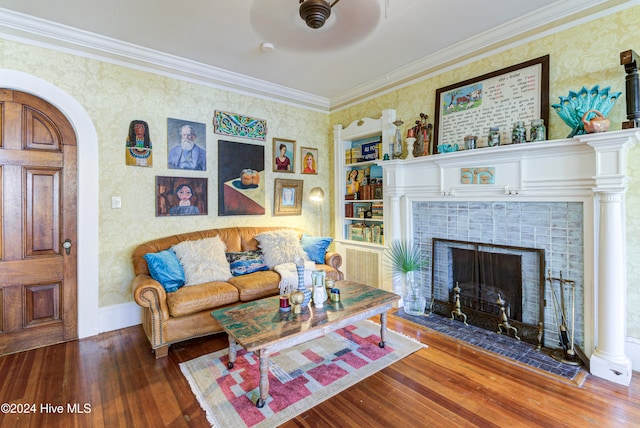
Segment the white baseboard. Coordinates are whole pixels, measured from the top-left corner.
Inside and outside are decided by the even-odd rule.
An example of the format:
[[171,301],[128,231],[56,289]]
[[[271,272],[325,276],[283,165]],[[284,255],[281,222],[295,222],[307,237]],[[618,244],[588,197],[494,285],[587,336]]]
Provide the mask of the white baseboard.
[[134,302],[126,303],[99,308],[99,333],[107,332],[140,324],[142,323],[142,308]]
[[625,353],[629,358],[631,360],[632,368],[635,372],[640,372],[640,339],[631,338],[627,337],[625,344]]

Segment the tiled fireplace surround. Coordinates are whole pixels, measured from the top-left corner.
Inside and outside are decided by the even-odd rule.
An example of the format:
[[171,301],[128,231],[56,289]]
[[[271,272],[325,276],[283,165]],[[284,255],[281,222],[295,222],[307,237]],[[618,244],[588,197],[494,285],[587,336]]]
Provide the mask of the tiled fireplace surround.
[[[383,162],[386,204],[392,208],[384,213],[390,237],[412,239],[431,254],[431,238],[440,238],[545,249],[545,272],[550,269],[552,277],[558,277],[561,271],[564,278],[576,281],[576,299],[575,338],[588,358],[591,374],[625,385],[630,383],[632,372],[630,359],[625,354],[626,293],[625,228],[624,196],[628,179],[626,161],[628,148],[640,142],[640,132],[636,130],[624,130],[597,134],[582,135],[569,139],[485,148],[410,159]],[[460,184],[461,168],[476,168],[491,167],[495,169],[495,184]],[[553,306],[547,282],[546,286],[545,332],[546,342],[557,340],[557,330],[553,323]],[[394,290],[399,293],[402,285],[394,282]],[[431,286],[430,272],[424,280]]]

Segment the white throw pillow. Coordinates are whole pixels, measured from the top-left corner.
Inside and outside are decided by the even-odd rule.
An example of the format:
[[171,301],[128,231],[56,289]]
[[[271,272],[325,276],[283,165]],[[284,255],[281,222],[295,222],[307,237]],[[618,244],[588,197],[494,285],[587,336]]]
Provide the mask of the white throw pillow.
[[211,238],[207,238],[190,241],[184,241],[172,247],[181,263],[185,274],[185,285],[187,286],[200,284],[215,281],[225,281],[231,278],[230,266],[225,256],[226,246],[218,236]]
[[298,257],[302,257],[304,261],[310,260],[302,247],[296,232],[289,229],[284,229],[270,232],[266,232],[256,235],[255,239],[257,240],[262,251],[264,260],[267,266],[272,269],[277,265],[285,263],[295,263]]

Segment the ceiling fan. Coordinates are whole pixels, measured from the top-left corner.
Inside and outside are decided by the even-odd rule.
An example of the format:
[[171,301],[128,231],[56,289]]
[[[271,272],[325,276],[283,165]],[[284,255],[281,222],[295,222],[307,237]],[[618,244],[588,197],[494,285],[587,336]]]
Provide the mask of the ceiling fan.
[[317,29],[322,27],[331,14],[331,8],[341,0],[336,0],[329,4],[329,2],[324,0],[299,0],[300,5],[299,12],[300,16],[310,28]]

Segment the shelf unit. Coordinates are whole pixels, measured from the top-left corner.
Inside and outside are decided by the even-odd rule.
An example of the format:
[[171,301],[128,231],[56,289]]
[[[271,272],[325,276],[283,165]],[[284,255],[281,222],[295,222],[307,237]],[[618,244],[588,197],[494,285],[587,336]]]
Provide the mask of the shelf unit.
[[335,196],[335,234],[336,250],[342,254],[344,259],[344,271],[346,278],[352,280],[383,288],[384,281],[383,256],[388,235],[385,225],[390,219],[386,209],[383,170],[381,164],[384,153],[389,153],[389,148],[395,133],[394,122],[396,118],[395,110],[384,110],[378,119],[367,118],[355,121],[345,128],[340,125],[334,126]]

